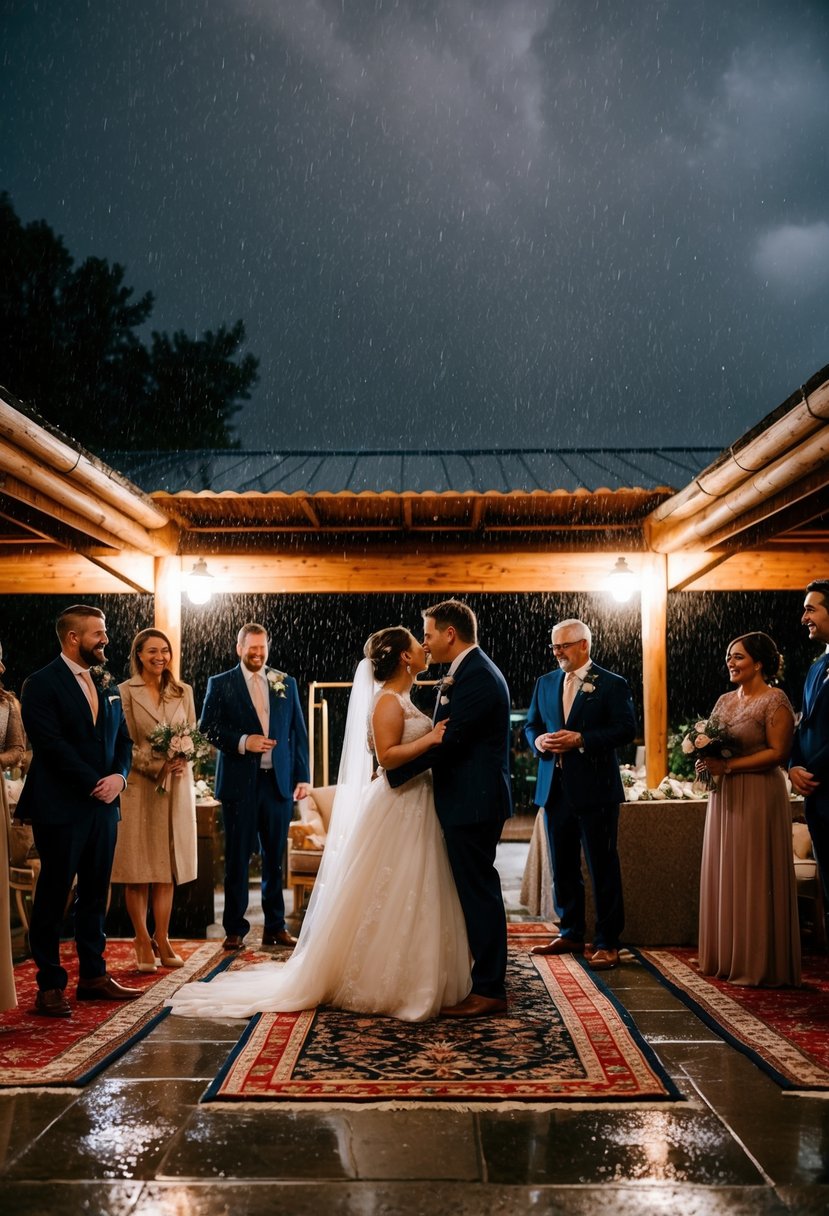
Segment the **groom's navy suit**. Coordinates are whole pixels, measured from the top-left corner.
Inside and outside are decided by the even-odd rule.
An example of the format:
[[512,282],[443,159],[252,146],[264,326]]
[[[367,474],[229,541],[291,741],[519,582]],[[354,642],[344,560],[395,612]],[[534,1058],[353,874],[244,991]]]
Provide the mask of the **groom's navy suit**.
[[293,809],[293,792],[297,784],[309,781],[307,731],[300,704],[296,681],[286,674],[284,696],[268,688],[269,736],[277,741],[271,752],[272,767],[262,767],[262,754],[238,751],[241,736],[262,733],[261,723],[251,698],[241,664],[209,679],[200,724],[202,731],[218,749],[215,792],[222,806],[225,835],[225,905],[223,922],[226,934],[244,937],[250,927],[246,918],[250,855],[259,848],[262,859],[262,902],[266,932],[277,933],[285,928],[285,913],[282,886],[282,860]]
[[504,1000],[507,953],[505,914],[499,876],[494,866],[495,852],[504,821],[513,814],[509,767],[510,733],[510,695],[504,676],[478,646],[465,655],[450,685],[441,688],[434,721],[449,720],[442,742],[411,763],[387,772],[389,783],[395,788],[431,766],[436,809],[445,837],[449,859],[465,919],[472,958],[472,993]]
[[91,980],[106,975],[104,922],[120,811],[118,799],[108,805],[90,794],[102,777],[118,774],[126,781],[132,758],[132,743],[126,727],[116,683],[112,682],[110,692],[99,688],[97,720],[93,722],[90,706],[77,678],[61,656],[26,680],[21,699],[22,717],[34,756],[15,812],[18,819],[30,820],[41,864],[31,917],[29,936],[32,953],[38,967],[37,982],[40,990],[64,989],[68,978],[59,958],[59,932],[73,881],[77,877],[74,925],[80,980]]
[[[580,859],[582,845],[594,890],[596,913],[595,948],[617,949],[624,920],[621,876],[616,845],[619,805],[625,799],[615,748],[632,741],[636,733],[636,718],[630,689],[625,679],[592,663],[586,681],[591,691],[578,690],[565,723],[563,711],[564,672],[559,668],[542,676],[536,683],[525,728],[525,736],[539,760],[535,802],[546,811],[554,883],[555,901],[563,936],[585,941],[585,901]],[[583,748],[557,754],[537,752],[534,741],[539,735],[565,729],[582,734]]]
[[795,732],[790,767],[800,766],[812,773],[820,785],[816,792],[806,797],[804,811],[820,873],[824,895],[824,905],[829,918],[829,681],[826,677],[829,670],[829,653],[813,664],[806,678],[804,688],[801,719]]

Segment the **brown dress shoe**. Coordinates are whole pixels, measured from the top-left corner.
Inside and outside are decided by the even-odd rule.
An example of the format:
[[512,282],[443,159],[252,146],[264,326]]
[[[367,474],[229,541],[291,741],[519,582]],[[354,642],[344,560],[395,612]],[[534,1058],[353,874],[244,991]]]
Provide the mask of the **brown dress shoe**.
[[619,953],[618,949],[612,949],[600,948],[594,952],[592,956],[588,959],[588,965],[594,970],[608,970],[617,966],[619,962]]
[[62,989],[38,990],[35,1000],[33,1012],[41,1016],[56,1018],[70,1018],[72,1014],[71,1008]]
[[264,931],[262,939],[262,946],[280,946],[288,948],[292,948],[296,946],[298,939],[290,934],[285,928],[276,932]]
[[244,940],[242,936],[237,934],[228,934],[221,945],[224,950],[238,950],[242,948],[244,944]]
[[119,984],[110,974],[91,980],[79,981],[76,991],[76,996],[79,1001],[86,1000],[125,1001],[136,999],[142,995],[142,990],[129,988]]
[[508,1008],[506,1000],[488,997],[472,992],[464,1000],[453,1006],[440,1008],[440,1016],[454,1018],[472,1018],[494,1016],[506,1013]]
[[552,955],[568,953],[584,953],[584,943],[564,936],[558,936],[545,945],[536,946],[531,949],[530,953],[536,955]]

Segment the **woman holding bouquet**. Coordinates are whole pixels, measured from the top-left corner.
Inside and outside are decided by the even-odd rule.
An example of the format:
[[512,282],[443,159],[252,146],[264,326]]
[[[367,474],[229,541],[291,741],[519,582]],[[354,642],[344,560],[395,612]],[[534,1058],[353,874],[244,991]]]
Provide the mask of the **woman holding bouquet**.
[[[164,726],[195,726],[196,716],[192,687],[174,678],[171,668],[172,651],[169,639],[159,629],[142,629],[133,639],[130,655],[130,679],[119,685],[125,719],[133,742],[133,759],[127,787],[121,797],[121,815],[111,881],[125,884],[125,901],[135,934],[134,944],[139,972],[153,972],[157,968],[156,948],[161,967],[180,967],[183,961],[169,943],[169,927],[175,886],[195,880],[197,873],[197,844],[195,798],[191,763],[182,755],[163,757],[148,738]],[[147,918],[151,901],[154,923],[154,938],[149,934]]]
[[696,764],[713,778],[706,820],[702,855],[699,929],[699,964],[702,974],[722,978],[739,985],[758,986],[798,985],[800,981],[800,943],[793,858],[790,800],[782,769],[791,748],[794,725],[793,709],[782,690],[770,686],[780,669],[781,657],[773,640],[763,632],[752,632],[729,643],[725,660],[734,690],[721,696],[711,716],[718,718],[731,755],[708,756]]

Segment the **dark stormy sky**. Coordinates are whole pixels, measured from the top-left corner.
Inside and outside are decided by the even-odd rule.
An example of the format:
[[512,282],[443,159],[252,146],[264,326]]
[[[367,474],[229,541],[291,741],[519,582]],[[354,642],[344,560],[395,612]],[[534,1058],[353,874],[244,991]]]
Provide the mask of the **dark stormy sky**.
[[45,217],[78,258],[93,253],[122,262],[134,287],[157,294],[152,328],[195,332],[243,317],[262,376],[239,430],[245,447],[726,445],[759,419],[829,360],[829,4],[821,0],[106,0],[4,0],[2,6],[0,183],[25,221]]

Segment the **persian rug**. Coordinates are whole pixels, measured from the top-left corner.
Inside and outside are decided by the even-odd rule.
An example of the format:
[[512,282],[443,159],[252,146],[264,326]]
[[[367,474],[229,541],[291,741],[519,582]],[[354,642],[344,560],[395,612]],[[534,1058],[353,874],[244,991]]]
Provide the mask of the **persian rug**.
[[66,993],[73,1011],[70,1019],[52,1019],[32,1014],[36,992],[36,966],[31,959],[15,967],[14,975],[19,1007],[0,1014],[0,1089],[20,1087],[81,1087],[143,1036],[167,1014],[164,1003],[180,985],[219,970],[230,961],[218,942],[192,941],[175,942],[175,946],[186,965],[174,970],[163,969],[148,975],[135,970],[135,957],[131,940],[107,939],[106,956],[109,970],[120,983],[142,990],[142,996],[127,1002],[77,1002],[74,997],[78,971],[74,942],[61,943],[61,960],[69,975]]
[[[324,1008],[296,1013],[256,1014],[201,1100],[205,1102],[271,1101],[307,1109],[308,1103],[340,1109],[355,1105],[406,1109],[414,1105],[482,1109],[531,1108],[571,1102],[630,1102],[675,1101],[683,1098],[625,1012],[598,977],[574,956],[535,957],[528,954],[531,946],[550,937],[551,926],[535,923],[509,925],[508,1015],[474,1020],[437,1019],[417,1024]],[[248,955],[247,965],[255,964],[256,956]]]
[[738,987],[725,981],[702,976],[698,970],[695,948],[648,949],[640,948],[633,951],[643,964],[723,1039],[746,1055],[786,1090],[819,1092],[829,1090],[829,957],[816,955],[803,959],[802,987],[775,989]]

